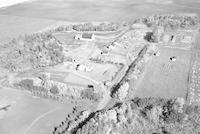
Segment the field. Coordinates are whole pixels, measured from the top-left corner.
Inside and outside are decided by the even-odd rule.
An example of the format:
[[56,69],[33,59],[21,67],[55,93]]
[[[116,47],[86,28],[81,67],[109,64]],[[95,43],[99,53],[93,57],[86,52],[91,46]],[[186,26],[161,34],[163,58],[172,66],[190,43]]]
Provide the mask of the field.
[[[11,104],[11,107],[7,109],[9,110],[4,114],[4,117],[0,119],[0,129],[2,134],[14,134],[12,133],[19,134],[27,134],[24,132],[28,131],[28,133],[37,133],[43,134],[39,132],[44,130],[49,133],[52,131],[50,126],[53,126],[58,124],[72,108],[73,105],[69,103],[63,104],[43,99],[37,98],[32,97],[30,94],[12,89],[0,89],[0,101],[7,101],[8,104]],[[34,129],[36,124],[40,126],[36,129]],[[58,116],[57,112],[61,113]],[[57,117],[53,119],[51,117]],[[48,127],[47,129],[47,125],[49,125]],[[42,121],[44,122],[39,122]]]
[[[71,112],[74,105],[70,100],[66,103],[62,103],[50,100],[38,98],[39,97],[35,97],[30,94],[26,92],[13,89],[5,88],[1,88],[0,91],[0,102],[4,102],[5,106],[9,104],[12,106],[8,107],[8,111],[0,111],[0,133],[3,134],[45,134],[52,133],[53,129],[53,127],[57,125],[65,118],[67,114]],[[83,100],[82,102],[78,102],[78,105],[81,105],[80,110],[83,109],[91,107],[93,103],[89,101]],[[3,104],[0,105],[3,106]]]
[[0,44],[3,43],[9,42],[10,40],[19,36],[20,35],[22,35],[34,33],[42,30],[47,28],[62,24],[64,24],[65,23],[61,21],[49,20],[36,18],[24,17],[14,16],[4,15],[0,15]]
[[24,16],[36,18],[43,18],[57,20],[61,20],[77,22],[83,21],[87,22],[92,21],[120,21],[129,20],[138,17],[146,15],[146,16],[154,14],[171,13],[196,13],[200,14],[200,7],[199,9],[200,4],[198,0],[187,1],[185,0],[140,0],[142,1],[134,0],[104,0],[100,1],[94,0],[75,0],[77,1],[69,0],[61,0],[57,1],[53,0],[38,0],[31,2],[27,3],[23,3],[6,8],[0,10],[0,14],[9,15],[20,16]]
[[[142,79],[139,83],[137,89],[137,90],[134,96],[141,97],[162,97],[166,98],[181,97],[186,97],[187,90],[188,86],[188,82],[191,53],[189,50],[174,49],[161,47],[159,49],[160,54],[158,57],[154,57],[146,67],[143,78]],[[174,56],[176,57],[176,61],[171,61],[169,57],[173,57]]]

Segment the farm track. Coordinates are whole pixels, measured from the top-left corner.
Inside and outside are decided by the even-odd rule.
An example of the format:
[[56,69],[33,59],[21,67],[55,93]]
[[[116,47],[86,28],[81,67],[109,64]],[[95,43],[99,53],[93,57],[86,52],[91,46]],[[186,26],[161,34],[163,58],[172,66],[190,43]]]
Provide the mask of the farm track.
[[42,115],[39,116],[34,120],[33,121],[27,128],[24,133],[24,134],[28,134],[28,133],[31,129],[38,121],[52,113],[57,111],[57,110],[61,108],[57,108],[55,109],[54,109],[42,114]]

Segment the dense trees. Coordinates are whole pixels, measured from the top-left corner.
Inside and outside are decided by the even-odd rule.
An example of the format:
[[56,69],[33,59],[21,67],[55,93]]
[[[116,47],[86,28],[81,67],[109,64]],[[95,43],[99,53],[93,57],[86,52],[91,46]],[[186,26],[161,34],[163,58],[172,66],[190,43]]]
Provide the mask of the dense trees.
[[59,90],[57,86],[53,86],[52,88],[51,86],[50,92],[55,95],[59,94]]
[[197,16],[193,16],[185,15],[187,16],[181,15],[155,15],[153,16],[140,18],[134,21],[134,23],[143,23],[147,25],[149,27],[160,26],[164,26],[164,27],[169,29],[186,28],[191,28],[196,26],[199,25],[199,18]]
[[94,89],[93,88],[90,88],[83,90],[81,94],[81,98],[86,99],[92,100],[95,101],[99,101],[102,97],[103,96],[99,93],[95,93]]
[[33,68],[52,66],[63,62],[64,58],[64,56],[62,52],[62,47],[52,35],[47,33],[36,33],[38,34],[29,35],[25,35],[23,38],[22,36],[16,39],[12,40],[9,44],[5,44],[4,46],[1,46],[4,50],[0,58],[1,65],[6,68],[10,70],[15,72],[27,70]]
[[[125,103],[121,103],[105,110],[99,111],[95,113],[91,113],[86,120],[88,121],[80,122],[80,127],[75,131],[73,131],[73,134],[93,134],[106,133],[135,134],[196,134],[200,133],[200,106],[189,105],[185,104],[184,99],[171,99],[149,98],[136,98],[132,100]],[[69,133],[71,132],[66,132]]]
[[119,28],[123,26],[119,23],[116,23],[112,22],[110,23],[102,23],[98,25],[95,25],[91,23],[87,23],[81,24],[73,25],[73,30],[80,31],[115,31],[119,29]]
[[146,41],[150,42],[154,42],[154,43],[158,41],[155,34],[153,33],[155,32],[147,32],[144,38]]

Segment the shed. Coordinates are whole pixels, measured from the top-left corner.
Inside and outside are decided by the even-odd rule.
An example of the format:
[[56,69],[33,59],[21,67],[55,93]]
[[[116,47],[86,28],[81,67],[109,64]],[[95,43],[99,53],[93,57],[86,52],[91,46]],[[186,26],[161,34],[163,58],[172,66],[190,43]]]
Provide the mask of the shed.
[[82,36],[82,38],[89,39],[93,39],[93,34],[89,33],[83,33]]

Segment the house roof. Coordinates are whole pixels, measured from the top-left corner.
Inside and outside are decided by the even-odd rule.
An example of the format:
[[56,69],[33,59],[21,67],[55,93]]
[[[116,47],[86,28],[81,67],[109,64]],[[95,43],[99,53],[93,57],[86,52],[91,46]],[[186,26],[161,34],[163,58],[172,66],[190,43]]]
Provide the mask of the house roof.
[[93,34],[87,33],[83,33],[82,36],[82,38],[92,39]]

